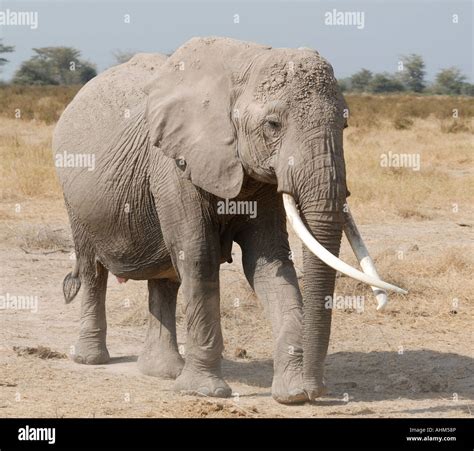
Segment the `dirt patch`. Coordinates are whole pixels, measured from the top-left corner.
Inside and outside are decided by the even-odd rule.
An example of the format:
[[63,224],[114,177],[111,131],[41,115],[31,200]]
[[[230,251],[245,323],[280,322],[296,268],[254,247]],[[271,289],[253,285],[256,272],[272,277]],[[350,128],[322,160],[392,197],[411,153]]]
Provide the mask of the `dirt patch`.
[[234,351],[234,357],[242,359],[250,358],[249,357],[247,353],[246,349],[240,348],[236,348]]
[[21,357],[24,356],[32,356],[37,357],[41,359],[67,359],[67,354],[51,350],[49,347],[40,346],[36,347],[22,346],[13,346],[13,349],[17,355]]

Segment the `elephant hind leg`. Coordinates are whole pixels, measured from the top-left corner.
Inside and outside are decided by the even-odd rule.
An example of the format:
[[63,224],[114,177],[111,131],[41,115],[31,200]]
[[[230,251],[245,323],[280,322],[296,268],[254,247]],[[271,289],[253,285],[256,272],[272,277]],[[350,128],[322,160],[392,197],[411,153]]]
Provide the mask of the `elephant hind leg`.
[[106,345],[106,329],[107,331],[105,304],[107,283],[108,271],[100,262],[96,261],[94,257],[87,258],[83,255],[78,255],[79,272],[81,283],[83,288],[81,308],[81,326],[79,340],[73,348],[71,354],[72,359],[77,363],[86,364],[100,364],[107,363],[110,358]]
[[176,332],[176,305],[179,283],[165,279],[148,280],[149,298],[149,325],[144,348],[138,360],[138,368],[144,374],[169,379],[174,379],[179,376],[185,363],[178,352]]
[[75,362],[83,364],[100,364],[107,363],[110,359],[106,344],[106,331],[107,327],[105,305],[108,271],[97,259],[94,247],[91,240],[82,224],[78,221],[65,196],[65,203],[70,221],[75,248],[76,260],[75,269],[63,280],[63,292],[67,303],[71,302],[82,287],[81,318],[80,335],[78,341],[71,349],[71,357]]

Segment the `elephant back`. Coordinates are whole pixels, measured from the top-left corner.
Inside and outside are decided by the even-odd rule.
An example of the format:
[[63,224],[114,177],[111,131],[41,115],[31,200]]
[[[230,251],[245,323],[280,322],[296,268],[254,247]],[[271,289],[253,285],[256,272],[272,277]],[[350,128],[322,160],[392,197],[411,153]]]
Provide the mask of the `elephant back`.
[[[160,54],[151,54],[139,53],[127,62],[110,68],[88,82],[78,93],[62,114],[57,124],[53,138],[53,153],[72,152],[94,152],[97,156],[106,148],[105,144],[110,141],[111,134],[118,133],[125,127],[137,108],[144,108],[146,96],[144,89],[168,57]],[[103,143],[104,147],[97,147],[97,143]],[[91,143],[95,143],[95,148],[91,149]]]

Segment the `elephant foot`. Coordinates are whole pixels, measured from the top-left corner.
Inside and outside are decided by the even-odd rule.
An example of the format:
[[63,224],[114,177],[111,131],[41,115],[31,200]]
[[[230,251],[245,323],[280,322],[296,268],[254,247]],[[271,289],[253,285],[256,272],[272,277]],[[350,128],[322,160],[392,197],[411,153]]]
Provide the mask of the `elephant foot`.
[[181,374],[184,365],[184,361],[177,351],[171,350],[156,349],[156,347],[153,349],[146,347],[139,357],[137,363],[138,368],[142,374],[167,379],[176,379]]
[[304,385],[309,401],[313,401],[320,397],[325,395],[326,393],[327,395],[327,388],[323,380],[320,384],[316,384],[312,383],[311,384],[305,383]]
[[[303,375],[303,356],[301,346],[294,346],[290,347],[287,342],[284,335],[282,335],[274,355],[274,375],[272,385],[272,397],[278,402],[284,404],[300,404],[308,401],[308,396],[304,388]],[[292,352],[287,352],[290,348]]]
[[308,400],[308,396],[303,386],[302,372],[292,372],[288,371],[282,375],[274,375],[272,386],[272,397],[278,402],[282,404],[300,404],[305,402]]
[[232,390],[222,378],[210,372],[204,372],[184,367],[182,372],[175,382],[174,386],[174,390],[182,393],[204,396],[226,398],[231,396]]
[[85,341],[79,340],[73,349],[70,355],[73,361],[80,364],[96,365],[100,364],[104,364],[110,361],[110,356],[106,346],[104,342],[99,342]]

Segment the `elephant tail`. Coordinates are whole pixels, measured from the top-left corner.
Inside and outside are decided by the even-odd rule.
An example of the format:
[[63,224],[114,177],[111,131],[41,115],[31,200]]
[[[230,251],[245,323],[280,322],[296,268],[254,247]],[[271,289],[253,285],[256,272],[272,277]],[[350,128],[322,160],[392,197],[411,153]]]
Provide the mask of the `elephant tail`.
[[63,291],[66,304],[68,304],[73,301],[80,289],[81,285],[79,274],[79,266],[77,261],[76,265],[73,271],[66,275],[63,281]]

